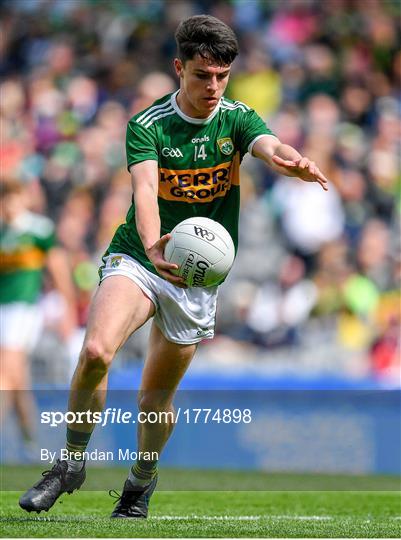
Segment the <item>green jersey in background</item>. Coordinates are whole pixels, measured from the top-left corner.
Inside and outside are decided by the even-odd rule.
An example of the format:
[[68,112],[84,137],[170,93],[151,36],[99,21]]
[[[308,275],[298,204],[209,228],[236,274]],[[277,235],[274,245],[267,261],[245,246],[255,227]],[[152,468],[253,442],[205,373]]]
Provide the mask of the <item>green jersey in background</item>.
[[11,224],[0,223],[0,303],[20,302],[35,303],[38,299],[41,290],[43,270],[45,263],[46,254],[55,244],[55,236],[53,223],[46,217],[29,212],[24,212]]

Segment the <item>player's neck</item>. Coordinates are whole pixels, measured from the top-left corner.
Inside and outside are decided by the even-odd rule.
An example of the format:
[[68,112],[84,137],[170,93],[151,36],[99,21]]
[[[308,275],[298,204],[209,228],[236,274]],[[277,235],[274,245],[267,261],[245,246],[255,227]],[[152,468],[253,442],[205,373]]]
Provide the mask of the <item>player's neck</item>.
[[215,109],[206,114],[203,114],[192,106],[185,93],[181,88],[176,96],[176,101],[177,105],[182,112],[187,116],[191,118],[198,119],[206,119],[210,117],[214,113]]

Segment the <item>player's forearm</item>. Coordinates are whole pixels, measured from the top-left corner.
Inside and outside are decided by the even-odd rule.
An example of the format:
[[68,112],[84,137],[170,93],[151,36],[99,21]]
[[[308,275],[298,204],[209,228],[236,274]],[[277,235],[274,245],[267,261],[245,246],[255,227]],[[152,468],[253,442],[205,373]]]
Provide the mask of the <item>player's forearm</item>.
[[74,331],[77,325],[77,314],[76,293],[72,278],[71,271],[67,255],[64,249],[55,246],[48,254],[47,261],[48,269],[53,281],[55,288],[60,294],[64,301],[64,307],[62,319],[59,321],[58,329],[61,339],[68,340]]
[[144,189],[138,198],[138,193],[135,199],[135,213],[137,230],[145,250],[146,251],[150,249],[160,237],[160,232],[161,224],[157,199],[151,191],[147,194]]
[[282,158],[287,160],[291,160],[295,161],[301,159],[302,157],[298,151],[294,148],[292,146],[285,144],[281,143],[276,147],[275,154]]
[[279,174],[290,176],[297,176],[291,174],[288,170],[275,163],[272,159],[274,155],[278,156],[286,160],[298,160],[302,157],[297,150],[295,150],[292,146],[282,143],[276,136],[267,136],[257,140],[251,153],[256,157],[264,161]]
[[75,290],[71,275],[71,272],[68,259],[65,251],[60,247],[54,247],[49,251],[47,259],[47,267],[55,287],[64,298],[68,306],[75,305],[76,299]]
[[[280,143],[275,150],[275,154],[283,159],[288,160],[296,161],[302,158],[301,154],[297,150],[291,146],[286,144]],[[272,161],[271,166],[274,170],[280,174],[287,176],[292,176],[296,178],[297,174],[292,174],[286,169],[273,162]]]
[[161,224],[158,205],[158,175],[157,162],[153,160],[147,160],[131,166],[131,179],[134,197],[136,225],[139,236],[146,252],[160,239]]

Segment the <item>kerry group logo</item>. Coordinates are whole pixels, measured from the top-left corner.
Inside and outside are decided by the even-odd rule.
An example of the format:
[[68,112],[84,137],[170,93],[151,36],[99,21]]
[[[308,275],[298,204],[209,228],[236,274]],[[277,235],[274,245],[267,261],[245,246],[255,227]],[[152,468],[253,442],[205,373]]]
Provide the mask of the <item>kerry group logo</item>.
[[225,137],[227,138],[218,139],[217,142],[218,145],[220,150],[223,154],[228,155],[232,154],[234,150],[234,145],[232,139],[229,137]]
[[161,152],[163,157],[174,157],[176,158],[183,157],[183,155],[180,149],[178,148],[172,148],[164,147]]
[[239,186],[240,181],[239,176],[239,168],[240,156],[238,151],[231,160],[211,167],[190,169],[168,168],[159,167],[159,183],[158,196],[164,200],[189,203],[206,203],[211,202],[216,198],[225,196],[232,186]]
[[173,201],[183,201],[191,203],[196,203],[211,202],[217,197],[224,197],[230,189],[232,184],[239,185],[239,180],[238,169],[236,166],[232,171],[232,162],[226,162],[210,168],[188,169],[183,169],[179,170],[159,168],[159,185],[158,196],[163,199]]

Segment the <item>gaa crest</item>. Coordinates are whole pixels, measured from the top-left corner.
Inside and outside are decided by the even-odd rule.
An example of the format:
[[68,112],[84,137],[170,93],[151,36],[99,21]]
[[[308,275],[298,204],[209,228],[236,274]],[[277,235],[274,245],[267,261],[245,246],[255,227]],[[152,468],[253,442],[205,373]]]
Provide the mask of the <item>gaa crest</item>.
[[227,137],[228,138],[224,138],[217,140],[217,143],[221,152],[226,155],[231,155],[234,149],[234,146],[231,138]]

